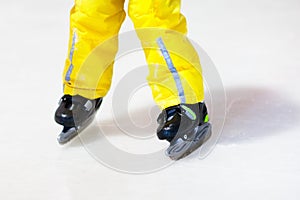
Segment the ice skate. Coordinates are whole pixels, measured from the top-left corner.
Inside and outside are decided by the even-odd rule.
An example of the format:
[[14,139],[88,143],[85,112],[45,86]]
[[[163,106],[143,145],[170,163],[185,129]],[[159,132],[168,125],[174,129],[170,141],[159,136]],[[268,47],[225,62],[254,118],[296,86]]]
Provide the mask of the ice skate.
[[204,103],[198,103],[196,104],[182,104],[175,106],[170,107],[162,111],[158,118],[159,128],[158,126],[157,133],[159,139],[165,139],[170,142],[170,145],[166,151],[166,155],[174,160],[178,160],[188,155],[200,147],[203,143],[209,139],[212,133],[211,129],[211,125],[208,121],[207,109]]
[[60,100],[59,105],[55,113],[55,121],[59,124],[64,126],[63,131],[59,135],[57,139],[60,144],[64,144],[68,142],[76,136],[90,124],[93,120],[95,116],[96,112],[99,108],[102,102],[102,98],[95,99],[93,100],[87,99],[79,95],[72,96],[68,95],[64,95]]

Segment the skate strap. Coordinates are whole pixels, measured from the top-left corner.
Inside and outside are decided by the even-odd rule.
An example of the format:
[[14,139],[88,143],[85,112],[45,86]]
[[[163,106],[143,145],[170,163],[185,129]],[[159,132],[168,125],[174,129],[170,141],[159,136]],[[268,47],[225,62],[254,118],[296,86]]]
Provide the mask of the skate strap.
[[85,108],[86,111],[90,111],[93,107],[94,106],[92,101],[88,99],[82,97],[78,95],[73,96],[73,97],[70,95],[64,95],[61,99],[59,104],[63,102],[71,102],[71,106],[72,105],[70,108],[71,111],[74,107],[74,104],[81,105]]
[[91,100],[87,100],[83,98],[73,98],[72,101],[73,104],[79,104],[83,106],[86,111],[90,111],[93,107],[93,104]]
[[190,108],[184,105],[181,106],[186,116],[192,120],[196,120],[197,117],[195,112]]
[[89,111],[93,108],[93,104],[92,101],[88,100],[84,105],[85,109],[88,111]]

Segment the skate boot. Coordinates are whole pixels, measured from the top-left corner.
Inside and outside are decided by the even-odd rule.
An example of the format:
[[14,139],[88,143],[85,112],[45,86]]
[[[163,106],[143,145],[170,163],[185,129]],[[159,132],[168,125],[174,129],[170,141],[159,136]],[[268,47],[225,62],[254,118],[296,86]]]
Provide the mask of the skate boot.
[[158,138],[162,140],[166,140],[170,142],[170,145],[166,151],[166,155],[174,160],[178,160],[188,155],[198,148],[206,141],[210,138],[211,134],[211,125],[208,121],[208,116],[207,109],[204,103],[198,103],[194,104],[181,104],[167,108],[160,114],[157,120],[159,125],[157,131]]
[[94,100],[87,99],[79,95],[72,96],[68,95],[64,95],[60,100],[59,105],[55,113],[55,121],[59,124],[64,126],[63,131],[59,135],[57,139],[60,144],[65,144],[76,136],[85,128],[91,123],[95,116],[96,112],[99,108],[102,102],[102,97]]

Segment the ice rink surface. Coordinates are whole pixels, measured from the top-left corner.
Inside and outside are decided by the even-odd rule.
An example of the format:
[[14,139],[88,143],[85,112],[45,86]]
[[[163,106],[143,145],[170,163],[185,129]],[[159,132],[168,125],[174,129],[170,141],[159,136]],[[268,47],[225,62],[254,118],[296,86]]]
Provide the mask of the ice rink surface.
[[[275,200],[284,199],[295,200],[300,198],[300,119],[300,55],[300,0],[254,0],[182,1],[182,11],[188,19],[189,37],[198,43],[212,59],[222,79],[226,95],[226,119],[219,141],[210,154],[201,160],[196,154],[152,172],[136,174],[117,171],[95,157],[79,138],[63,148],[56,143],[56,135],[61,131],[61,127],[54,123],[53,115],[61,95],[61,73],[67,53],[69,11],[72,5],[72,0],[39,1],[35,0],[20,1],[2,1],[0,3],[0,42],[1,90],[0,119],[1,123],[0,154],[0,200],[42,200],[143,199],[170,199],[174,200],[191,199],[265,199]],[[101,139],[95,137],[97,127],[104,127],[107,138],[116,146],[124,151],[147,154],[154,150],[167,148],[167,144],[157,140],[154,133],[156,125],[147,113],[158,113],[146,86],[133,93],[129,107],[131,119],[113,115],[111,111],[111,104],[114,90],[124,75],[133,69],[135,60],[125,57],[116,62],[114,84],[99,112],[94,127],[82,133],[87,145],[96,144]],[[126,125],[132,119],[140,126],[151,125],[144,139],[124,134],[117,128],[116,120]],[[98,146],[100,152],[119,161],[119,166],[127,165],[130,160],[109,152]],[[132,24],[127,17],[121,32],[132,30]],[[218,105],[209,104],[209,110],[218,109]],[[137,59],[140,63],[144,62],[142,52]],[[143,166],[143,158],[140,162],[130,164]]]

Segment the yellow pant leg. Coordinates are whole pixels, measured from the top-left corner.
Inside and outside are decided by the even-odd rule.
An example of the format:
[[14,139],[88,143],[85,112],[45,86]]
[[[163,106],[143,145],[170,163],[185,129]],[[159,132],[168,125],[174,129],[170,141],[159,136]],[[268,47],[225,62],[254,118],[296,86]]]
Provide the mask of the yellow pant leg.
[[105,43],[106,40],[118,34],[121,25],[125,17],[125,13],[123,8],[124,4],[124,0],[75,0],[75,4],[71,11],[70,18],[70,35],[68,57],[66,60],[63,76],[64,89],[64,93],[72,95],[78,94],[91,99],[105,96],[110,86],[111,82],[113,62],[117,49],[118,40],[116,39]]
[[[146,58],[149,68],[149,75],[147,79],[152,91],[153,97],[157,104],[162,108],[164,108],[182,103],[196,103],[204,100],[204,95],[203,82],[200,62],[197,53],[191,44],[185,36],[187,31],[185,18],[180,11],[180,0],[130,0],[129,5],[129,15],[133,22],[143,46]],[[157,39],[161,37],[164,44],[170,56],[176,71],[171,72],[170,66],[166,64],[166,60],[160,51]]]

